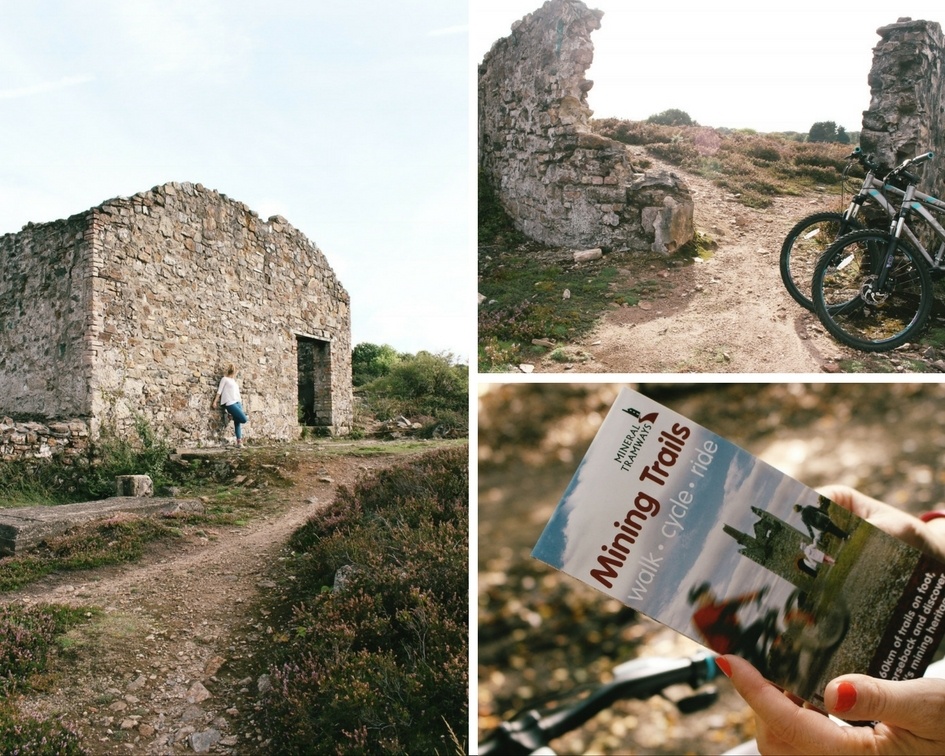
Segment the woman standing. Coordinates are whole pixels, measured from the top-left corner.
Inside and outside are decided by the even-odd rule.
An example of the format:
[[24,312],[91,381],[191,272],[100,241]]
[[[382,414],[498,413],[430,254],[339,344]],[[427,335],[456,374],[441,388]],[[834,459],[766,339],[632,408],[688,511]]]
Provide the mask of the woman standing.
[[227,368],[226,375],[222,377],[212,406],[216,408],[219,403],[234,420],[236,441],[237,446],[242,446],[242,425],[249,421],[242,407],[239,387],[235,379],[236,369],[235,365],[231,363]]

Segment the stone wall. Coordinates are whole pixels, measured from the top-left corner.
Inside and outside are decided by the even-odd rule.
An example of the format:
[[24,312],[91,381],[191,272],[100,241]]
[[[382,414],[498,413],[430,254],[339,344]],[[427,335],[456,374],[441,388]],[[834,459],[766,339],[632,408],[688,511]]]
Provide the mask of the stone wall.
[[624,145],[591,132],[587,93],[593,84],[584,78],[593,58],[592,32],[600,27],[603,12],[589,9],[581,0],[551,0],[513,25],[511,35],[496,42],[479,67],[479,164],[516,226],[532,239],[560,246],[672,252],[693,238],[693,202],[687,187],[676,175],[656,172],[646,176],[635,172]]
[[[0,249],[24,250],[23,233],[34,245],[18,261],[26,280],[51,278],[41,272],[66,257],[55,269],[59,286],[32,284],[27,289],[45,302],[27,304],[17,293],[24,288],[0,272],[7,286],[0,312],[27,313],[13,319],[4,338],[18,345],[16,361],[0,366],[0,382],[26,381],[20,397],[31,397],[30,386],[47,385],[41,401],[27,398],[30,413],[42,417],[64,416],[66,407],[76,407],[75,415],[88,418],[93,438],[106,426],[126,435],[140,416],[174,443],[193,445],[214,444],[233,437],[232,428],[211,405],[220,378],[229,362],[237,365],[244,407],[250,418],[246,436],[286,440],[299,436],[299,343],[314,341],[325,346],[313,371],[324,397],[317,421],[332,433],[347,433],[352,421],[351,359],[349,298],[319,249],[280,216],[264,221],[246,206],[198,184],[171,183],[128,198],[114,199],[64,223],[68,233],[37,227],[0,241]],[[68,332],[44,345],[28,333],[37,309]],[[0,394],[0,411],[11,414],[24,412]],[[68,386],[58,385],[48,376],[71,375]]]
[[89,329],[92,305],[91,280],[89,274],[91,251],[85,214],[39,226],[29,224],[19,234],[0,235],[0,412],[44,418],[86,416],[90,402],[89,387],[92,371],[91,358],[85,336]]
[[56,457],[67,463],[72,459],[86,454],[89,450],[89,431],[86,423],[80,420],[53,422],[46,424],[34,422],[15,422],[12,418],[4,417],[0,421],[0,461],[28,460],[47,460]]
[[864,112],[860,145],[865,152],[875,152],[878,158],[891,167],[904,159],[929,150],[936,152],[936,158],[925,165],[921,189],[940,196],[945,192],[945,78],[942,71],[945,58],[945,43],[940,23],[920,20],[901,19],[896,23],[877,29],[881,39],[874,49],[873,65],[869,77],[871,100],[869,109]]

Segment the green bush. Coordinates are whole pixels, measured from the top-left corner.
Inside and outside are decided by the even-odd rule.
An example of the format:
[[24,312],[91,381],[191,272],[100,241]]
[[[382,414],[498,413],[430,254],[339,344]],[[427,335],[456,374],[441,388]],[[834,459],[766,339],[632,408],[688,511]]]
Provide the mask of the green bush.
[[669,109],[657,114],[651,115],[646,122],[662,125],[673,126],[693,126],[698,125],[686,112],[679,109]]
[[[381,473],[349,490],[341,490],[332,506],[318,513],[292,537],[291,545],[298,553],[293,591],[286,606],[295,606],[286,622],[288,641],[269,650],[273,688],[263,712],[275,753],[445,753],[459,750],[451,734],[464,732],[467,715],[468,561],[468,447],[437,452]],[[331,586],[340,568],[349,569],[344,588],[334,591]]]
[[446,353],[436,354],[422,351],[414,355],[402,355],[401,360],[391,367],[387,374],[373,380],[362,387],[361,393],[369,408],[378,419],[387,420],[400,416],[428,418],[431,426],[441,425],[444,420],[454,427],[462,427],[464,433],[468,426],[468,369],[466,365],[455,364],[452,355]]
[[355,346],[352,352],[352,379],[354,387],[361,386],[375,379],[388,374],[394,366],[400,362],[403,357],[391,346],[386,344],[380,345],[365,342]]

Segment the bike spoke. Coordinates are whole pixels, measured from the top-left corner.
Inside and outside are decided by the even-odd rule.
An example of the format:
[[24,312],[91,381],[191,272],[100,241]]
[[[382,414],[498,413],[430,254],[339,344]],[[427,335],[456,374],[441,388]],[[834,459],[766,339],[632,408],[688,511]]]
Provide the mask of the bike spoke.
[[902,246],[894,252],[883,287],[878,282],[880,269],[885,263],[888,236],[867,234],[852,234],[840,250],[831,250],[832,259],[823,261],[814,280],[818,288],[814,297],[822,300],[822,312],[817,310],[825,326],[844,343],[857,348],[877,351],[898,346],[919,330],[924,323],[931,303],[931,290],[927,273],[913,255]]
[[843,221],[842,216],[836,213],[821,213],[809,217],[798,223],[789,233],[782,247],[780,264],[782,279],[788,291],[795,300],[807,309],[814,309],[810,297],[812,278],[818,261],[827,249],[843,232],[859,226],[855,221]]

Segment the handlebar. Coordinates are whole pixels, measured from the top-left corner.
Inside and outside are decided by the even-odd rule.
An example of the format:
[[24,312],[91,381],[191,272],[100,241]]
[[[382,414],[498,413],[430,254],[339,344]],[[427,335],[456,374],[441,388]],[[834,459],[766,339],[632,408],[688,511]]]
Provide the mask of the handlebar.
[[[478,752],[481,756],[496,755],[531,754],[547,745],[549,741],[577,728],[618,700],[627,699],[647,699],[673,685],[686,684],[695,689],[714,679],[718,673],[713,654],[701,653],[687,658],[646,658],[629,661],[613,668],[614,680],[601,685],[584,698],[570,704],[565,704],[546,712],[529,710],[502,724],[479,745]],[[677,703],[681,711],[688,713],[704,708],[715,701],[718,692],[698,693]]]
[[888,181],[897,177],[901,177],[907,180],[911,184],[918,184],[921,180],[919,176],[907,170],[911,166],[919,165],[930,160],[934,157],[934,152],[929,151],[920,155],[905,160],[889,172],[884,180]]
[[[913,183],[918,183],[920,179],[914,174],[907,170],[910,166],[914,166],[926,162],[934,157],[934,152],[930,151],[905,160],[886,174],[887,179],[894,178],[899,175]],[[882,167],[880,163],[876,161],[873,153],[867,154],[862,151],[860,147],[856,147],[847,158],[849,160],[856,160],[866,169],[875,171],[879,171]]]
[[875,171],[873,172],[879,171],[882,167],[880,163],[876,161],[873,153],[865,154],[860,147],[856,147],[847,158],[849,160],[857,160],[865,169]]

